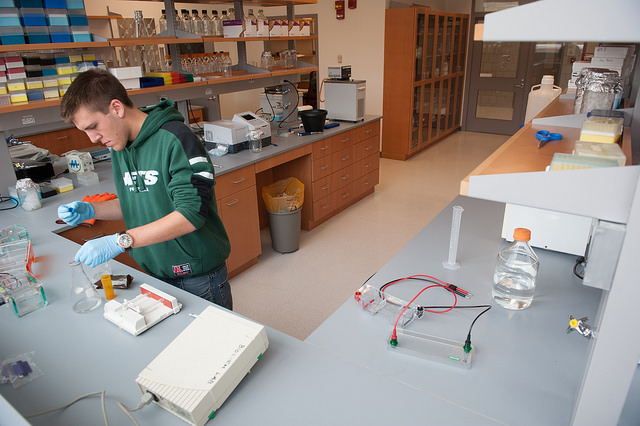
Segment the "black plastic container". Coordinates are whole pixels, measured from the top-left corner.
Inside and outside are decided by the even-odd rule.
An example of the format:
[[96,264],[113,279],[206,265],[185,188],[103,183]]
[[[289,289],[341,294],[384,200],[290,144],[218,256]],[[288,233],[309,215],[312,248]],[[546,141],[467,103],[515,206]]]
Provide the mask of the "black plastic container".
[[327,114],[327,110],[321,109],[313,109],[311,110],[298,111],[300,116],[304,127],[305,132],[321,132],[323,131],[326,118]]

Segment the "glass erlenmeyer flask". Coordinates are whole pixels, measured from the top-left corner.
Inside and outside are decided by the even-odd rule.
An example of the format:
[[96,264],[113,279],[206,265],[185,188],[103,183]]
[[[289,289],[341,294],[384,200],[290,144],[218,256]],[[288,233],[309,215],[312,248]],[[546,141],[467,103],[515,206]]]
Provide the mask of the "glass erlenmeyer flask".
[[81,313],[88,312],[99,307],[102,302],[102,300],[94,286],[90,281],[83,269],[80,262],[72,261],[69,264],[71,268],[71,299],[72,307],[75,312]]

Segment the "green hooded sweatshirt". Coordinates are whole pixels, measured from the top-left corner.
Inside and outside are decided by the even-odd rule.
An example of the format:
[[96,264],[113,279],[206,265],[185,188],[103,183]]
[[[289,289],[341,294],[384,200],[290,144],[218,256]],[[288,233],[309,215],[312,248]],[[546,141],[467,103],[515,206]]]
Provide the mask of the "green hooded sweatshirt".
[[169,278],[198,276],[214,272],[222,266],[230,252],[229,240],[218,213],[214,191],[215,182],[213,165],[203,145],[185,124],[182,116],[177,110],[173,101],[168,100],[141,110],[148,114],[136,139],[121,151],[111,151],[115,184],[127,229],[147,224],[163,217],[174,211],[181,213],[197,230],[172,240],[130,250],[131,255],[140,266],[155,276]]

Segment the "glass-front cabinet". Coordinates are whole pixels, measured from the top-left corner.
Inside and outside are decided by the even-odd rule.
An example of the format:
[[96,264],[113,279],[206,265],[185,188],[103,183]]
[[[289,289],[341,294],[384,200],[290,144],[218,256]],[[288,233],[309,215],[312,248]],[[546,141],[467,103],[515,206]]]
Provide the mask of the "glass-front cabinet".
[[459,128],[469,21],[468,15],[436,11],[425,7],[386,9],[385,36],[385,69],[383,103],[383,115],[386,121],[383,128],[382,157],[405,159]]

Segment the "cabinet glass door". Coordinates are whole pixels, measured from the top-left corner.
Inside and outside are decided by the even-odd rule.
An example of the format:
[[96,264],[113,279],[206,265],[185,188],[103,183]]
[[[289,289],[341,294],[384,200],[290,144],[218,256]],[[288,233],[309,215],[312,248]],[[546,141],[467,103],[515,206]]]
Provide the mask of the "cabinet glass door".
[[428,25],[426,29],[427,33],[425,51],[425,57],[424,80],[432,78],[433,74],[433,63],[434,43],[435,21],[435,15],[428,15]]
[[437,22],[437,37],[436,44],[435,61],[435,65],[434,76],[438,78],[441,74],[442,58],[444,46],[443,47],[444,35],[444,16],[439,16]]
[[428,83],[423,86],[424,87],[423,96],[422,123],[421,138],[422,143],[428,142],[431,138],[431,131],[430,126],[431,118],[431,90],[432,84]]
[[446,22],[445,35],[443,56],[442,61],[441,76],[446,76],[450,73],[451,59],[451,55],[453,32],[453,16],[448,16]]
[[461,31],[460,38],[460,51],[459,62],[456,69],[456,72],[460,72],[464,70],[465,65],[466,53],[467,38],[469,21],[468,18],[463,18],[462,21]]
[[410,148],[412,149],[418,146],[419,136],[419,128],[421,124],[421,116],[420,112],[421,100],[421,87],[417,85],[414,89],[413,100],[412,120],[411,127],[411,143]]
[[415,69],[414,80],[419,81],[423,78],[423,57],[425,33],[425,15],[421,13],[417,14],[416,42],[415,65]]
[[459,71],[460,41],[461,27],[460,29],[461,21],[461,17],[455,17],[454,25],[453,40],[453,46],[451,66],[451,73],[459,72]]
[[431,135],[433,137],[437,136],[438,132],[439,105],[440,91],[440,81],[435,81],[433,87],[432,97],[431,118],[432,116],[431,125],[432,128]]
[[440,103],[439,116],[438,123],[440,132],[444,132],[446,129],[446,119],[448,111],[448,104],[450,85],[450,79],[444,79],[442,82],[442,90],[440,98]]

